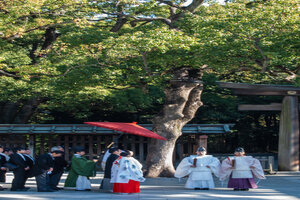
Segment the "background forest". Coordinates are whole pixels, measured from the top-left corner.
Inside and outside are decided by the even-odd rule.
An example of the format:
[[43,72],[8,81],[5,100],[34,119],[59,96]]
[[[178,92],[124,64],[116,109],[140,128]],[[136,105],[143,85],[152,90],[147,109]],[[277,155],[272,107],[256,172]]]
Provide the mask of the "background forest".
[[[127,122],[136,121],[140,124],[151,124],[166,102],[166,90],[176,75],[178,69],[189,68],[189,80],[202,81],[203,85],[201,100],[203,104],[186,123],[235,123],[234,131],[223,138],[230,149],[237,144],[244,146],[249,152],[277,152],[279,112],[237,111],[238,104],[258,104],[281,103],[281,97],[269,97],[235,96],[228,90],[218,88],[217,81],[263,84],[275,84],[300,86],[299,43],[299,2],[295,0],[233,0],[221,4],[217,1],[151,0],[113,0],[109,1],[99,0],[5,0],[0,2],[0,123],[5,124],[39,123],[52,124],[78,124],[87,121],[104,121]],[[215,141],[212,135],[210,142]],[[219,149],[213,149],[217,154]]]

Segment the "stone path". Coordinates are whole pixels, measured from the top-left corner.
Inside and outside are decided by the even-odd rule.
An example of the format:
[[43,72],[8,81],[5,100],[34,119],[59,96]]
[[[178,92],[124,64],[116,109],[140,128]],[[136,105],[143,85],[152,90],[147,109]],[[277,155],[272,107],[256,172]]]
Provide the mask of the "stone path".
[[[262,180],[259,184],[259,188],[254,190],[246,191],[233,191],[230,189],[224,188],[219,181],[215,181],[216,185],[216,189],[206,191],[192,190],[184,189],[184,184],[186,179],[182,179],[180,183],[176,178],[152,178],[141,184],[141,193],[139,194],[124,195],[108,193],[102,193],[98,190],[103,174],[97,174],[97,177],[92,179],[92,191],[88,192],[81,192],[69,190],[64,190],[56,192],[44,193],[37,192],[34,178],[27,181],[26,186],[32,188],[26,192],[12,192],[8,190],[0,191],[0,200],[22,200],[26,199],[31,200],[48,200],[52,199],[59,200],[94,200],[98,199],[109,200],[174,200],[193,200],[197,199],[214,200],[234,200],[238,199],[249,200],[295,200],[300,199],[300,173],[282,172],[275,175],[271,175],[267,176],[267,180]],[[3,186],[10,189],[10,184],[13,177],[10,172],[7,177],[7,183]],[[67,174],[64,174],[59,187],[62,187]]]

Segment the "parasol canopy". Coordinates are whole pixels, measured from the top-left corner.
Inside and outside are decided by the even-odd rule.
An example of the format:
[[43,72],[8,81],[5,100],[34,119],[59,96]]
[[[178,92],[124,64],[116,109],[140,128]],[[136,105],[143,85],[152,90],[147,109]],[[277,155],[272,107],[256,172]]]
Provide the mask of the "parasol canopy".
[[137,124],[136,122],[130,123],[111,122],[85,122],[83,123],[88,124],[94,126],[101,127],[105,128],[119,131],[131,134],[147,137],[163,140],[167,140],[165,138],[149,130],[138,125]]

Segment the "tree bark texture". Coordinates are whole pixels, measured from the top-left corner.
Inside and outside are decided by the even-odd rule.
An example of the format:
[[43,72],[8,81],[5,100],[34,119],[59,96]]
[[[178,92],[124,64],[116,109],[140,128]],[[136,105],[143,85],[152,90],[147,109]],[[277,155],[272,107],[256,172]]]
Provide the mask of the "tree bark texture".
[[184,67],[174,72],[174,78],[170,82],[169,86],[165,90],[165,103],[161,113],[156,116],[153,121],[153,132],[154,132],[166,138],[166,141],[151,139],[146,160],[146,177],[156,177],[160,176],[167,177],[173,177],[175,170],[173,164],[173,153],[176,141],[182,133],[181,131],[184,125],[190,121],[194,117],[197,110],[202,104],[201,100],[202,86],[201,79],[202,75],[200,70],[191,69]]

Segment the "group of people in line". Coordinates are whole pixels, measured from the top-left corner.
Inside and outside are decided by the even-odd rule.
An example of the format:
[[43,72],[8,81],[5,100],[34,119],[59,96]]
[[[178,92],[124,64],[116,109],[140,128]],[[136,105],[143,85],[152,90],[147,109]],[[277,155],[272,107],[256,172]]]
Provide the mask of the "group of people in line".
[[[16,147],[13,152],[10,148],[4,148],[0,145],[0,182],[6,182],[6,171],[12,171],[14,176],[12,182],[11,191],[26,191],[30,189],[29,187],[25,187],[25,184],[28,178],[35,177],[37,185],[37,190],[40,192],[51,192],[59,190],[58,185],[62,175],[68,163],[63,157],[64,153],[64,149],[60,146],[56,146],[51,148],[51,152],[41,155],[35,159],[31,155],[31,151],[23,147]],[[0,190],[6,189],[1,186],[0,185]]]
[[[0,146],[0,182],[5,183],[6,179],[6,172],[11,171],[13,172],[14,176],[12,183],[11,191],[26,191],[31,188],[24,186],[28,178],[35,177],[38,192],[52,192],[63,189],[58,187],[62,175],[69,164],[64,158],[64,149],[60,146],[52,147],[50,152],[39,156],[36,159],[31,156],[31,151],[22,147],[18,147],[14,149],[14,153],[11,149]],[[142,165],[133,156],[133,151],[121,150],[117,148],[110,148],[105,155],[105,159],[102,160],[102,166],[104,170],[104,178],[99,189],[106,191],[117,193],[140,193],[140,184],[138,183],[145,181],[142,170]],[[85,148],[78,146],[73,148],[74,155],[72,157],[68,175],[64,185],[64,188],[74,189],[77,191],[91,191],[91,186],[90,177],[96,176],[96,164],[99,160],[88,160],[85,156]],[[0,190],[7,189],[0,186]]]
[[[265,179],[264,173],[260,162],[256,159],[250,156],[246,156],[244,149],[240,147],[235,149],[234,155],[223,160],[222,163],[216,158],[211,155],[207,155],[206,149],[200,146],[197,150],[197,155],[192,155],[183,159],[179,164],[175,173],[175,177],[180,178],[188,176],[185,188],[199,190],[208,190],[214,188],[213,173],[221,181],[228,179],[228,188],[232,188],[235,190],[249,190],[249,188],[258,188],[253,178]],[[68,163],[64,158],[64,149],[60,146],[52,147],[49,153],[43,154],[36,158],[31,157],[30,150],[20,147],[16,148],[14,152],[11,149],[0,146],[0,182],[5,182],[6,171],[13,171],[14,177],[12,184],[11,191],[26,191],[30,188],[25,187],[26,180],[30,177],[35,177],[38,192],[53,192],[62,189],[57,187]],[[133,152],[128,150],[122,150],[118,148],[112,147],[104,155],[101,164],[104,171],[104,176],[99,189],[104,192],[108,192],[128,194],[136,193],[140,193],[140,182],[144,182],[142,167],[141,163],[133,157]],[[91,191],[91,186],[90,177],[96,176],[96,164],[99,160],[88,160],[85,156],[85,151],[83,147],[78,146],[73,149],[74,153],[69,168],[70,169],[65,183],[64,188],[71,188],[77,191]],[[3,186],[0,186],[0,190],[4,190]]]

